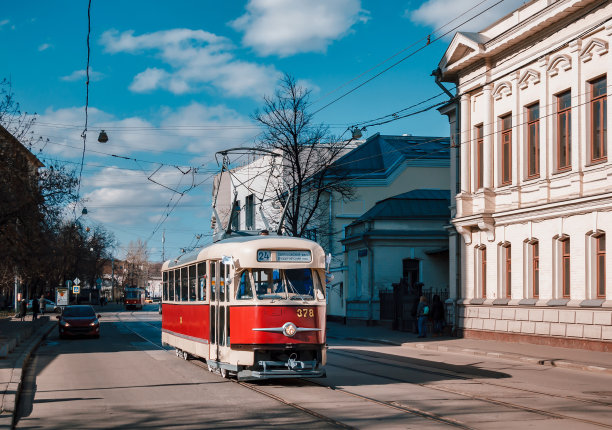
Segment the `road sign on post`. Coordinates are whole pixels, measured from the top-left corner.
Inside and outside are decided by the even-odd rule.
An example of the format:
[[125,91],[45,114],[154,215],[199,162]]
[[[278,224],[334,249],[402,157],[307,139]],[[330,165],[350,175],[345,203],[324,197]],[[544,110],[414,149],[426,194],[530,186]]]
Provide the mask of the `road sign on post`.
[[78,295],[80,292],[80,286],[78,285],[73,285],[73,293]]
[[74,282],[74,285],[80,285],[80,279],[77,277],[76,277],[73,282]]

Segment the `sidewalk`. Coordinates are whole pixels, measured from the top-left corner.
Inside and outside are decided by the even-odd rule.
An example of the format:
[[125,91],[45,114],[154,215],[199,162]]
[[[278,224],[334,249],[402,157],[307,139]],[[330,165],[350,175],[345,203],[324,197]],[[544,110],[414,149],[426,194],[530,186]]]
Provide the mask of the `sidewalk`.
[[446,337],[419,339],[416,334],[392,330],[384,327],[374,326],[346,325],[331,322],[327,322],[327,338],[332,339],[344,339],[399,346],[416,349],[484,356],[520,361],[533,364],[578,370],[596,372],[612,375],[612,353],[600,352],[530,344]]
[[53,314],[47,314],[32,322],[31,314],[26,316],[26,321],[21,321],[17,318],[0,318],[0,429],[11,429],[17,402],[21,388],[22,372],[29,359],[32,352],[57,323]]

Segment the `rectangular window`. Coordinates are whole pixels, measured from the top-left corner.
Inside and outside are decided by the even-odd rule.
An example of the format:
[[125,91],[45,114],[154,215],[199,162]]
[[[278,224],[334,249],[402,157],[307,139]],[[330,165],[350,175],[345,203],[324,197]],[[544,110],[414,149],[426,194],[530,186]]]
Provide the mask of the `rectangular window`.
[[172,270],[168,272],[169,278],[169,295],[168,300],[170,301],[174,301],[175,299],[175,281],[174,270]]
[[571,169],[571,92],[568,91],[557,96],[557,167],[558,171],[562,171]]
[[505,292],[506,298],[511,298],[511,246],[507,246],[505,249],[505,284],[506,290]]
[[211,288],[210,297],[211,301],[215,301],[216,299],[216,293],[217,281],[215,268],[216,266],[216,262],[211,260],[210,265],[210,278]]
[[482,293],[481,297],[486,297],[486,248],[482,248],[480,249],[481,257],[481,293]]
[[162,297],[164,301],[168,300],[168,272],[163,272],[163,282]]
[[527,177],[529,179],[539,177],[539,104],[537,103],[527,107],[527,162],[528,166]]
[[191,265],[188,269],[189,283],[189,288],[188,297],[189,301],[195,301],[196,299],[196,267],[195,265]]
[[198,299],[203,301],[206,300],[206,264],[207,263],[203,262],[198,264],[198,286],[199,292]]
[[563,297],[568,298],[570,297],[570,242],[569,238],[561,241],[562,253],[562,289]]
[[483,125],[479,125],[475,127],[476,143],[477,172],[477,189],[483,188],[484,168],[484,164],[483,160],[484,150]]
[[596,253],[597,267],[596,266],[597,274],[597,298],[605,298],[606,294],[606,283],[605,279],[606,273],[606,257],[605,234],[596,238],[597,248],[596,246],[597,255]]
[[183,267],[180,271],[180,292],[181,290],[180,299],[182,301],[188,301],[188,278],[187,267]]
[[591,100],[590,104],[591,108],[591,162],[605,161],[607,157],[607,95],[606,76],[591,82]]
[[245,207],[245,222],[247,230],[251,230],[255,228],[254,222],[255,218],[255,212],[254,195],[253,194],[246,196]]
[[532,285],[533,291],[532,289],[533,298],[539,298],[539,243],[537,242],[531,245],[532,249]]
[[511,184],[512,180],[512,118],[510,114],[500,118],[502,127],[501,140],[501,150],[502,172],[502,176],[501,185],[506,185]]

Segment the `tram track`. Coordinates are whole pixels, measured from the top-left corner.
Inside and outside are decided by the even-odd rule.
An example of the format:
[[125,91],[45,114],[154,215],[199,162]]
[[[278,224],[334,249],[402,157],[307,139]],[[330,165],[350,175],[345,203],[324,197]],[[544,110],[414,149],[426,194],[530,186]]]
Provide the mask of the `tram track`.
[[[407,368],[434,375],[447,377],[451,376],[461,380],[469,380],[473,381],[473,377],[469,376],[461,372],[454,371],[449,369],[440,369],[439,367],[433,366],[408,365],[400,359],[391,359],[387,358],[388,361],[394,361],[402,364],[389,364],[379,360],[367,359],[358,356],[362,355],[373,358],[373,355],[362,351],[350,353],[346,352],[339,352],[332,349],[328,353],[353,357],[357,359],[365,360],[391,367],[403,369]],[[608,407],[612,406],[611,402],[593,399],[588,399],[579,397],[523,388],[493,382],[478,380],[477,384],[508,389],[525,393],[540,395],[589,404]]]
[[[395,382],[419,386],[425,388],[453,394],[487,403],[505,407],[516,410],[532,413],[550,418],[569,420],[600,427],[612,429],[612,425],[587,419],[545,410],[518,404],[503,400],[493,399],[493,398],[465,392],[445,386],[412,382],[407,380],[380,374],[363,370],[358,370],[352,367],[327,363],[327,367],[335,367],[354,372],[385,379]],[[411,368],[409,369],[421,371],[422,370],[414,367],[391,365],[376,360],[376,364],[394,367]],[[348,356],[370,362],[374,362],[374,360],[364,359],[353,354],[347,354],[335,352],[335,354]],[[438,375],[449,376],[439,371]],[[427,373],[437,374],[433,370]],[[464,377],[463,379],[469,379]]]

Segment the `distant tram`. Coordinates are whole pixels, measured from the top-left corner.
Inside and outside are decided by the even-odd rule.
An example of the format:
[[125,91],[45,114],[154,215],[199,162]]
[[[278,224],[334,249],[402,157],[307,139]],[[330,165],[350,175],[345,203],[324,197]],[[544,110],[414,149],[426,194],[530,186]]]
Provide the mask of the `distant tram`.
[[125,288],[124,293],[124,304],[126,309],[142,309],[145,302],[145,290],[141,288]]
[[222,377],[235,376],[240,380],[275,378],[325,377],[326,347],[325,253],[318,244],[309,240],[257,232],[237,232],[226,238],[175,260],[166,261],[162,267],[163,284],[162,343],[175,347],[177,355],[186,359],[191,355],[205,360],[210,371],[219,371]]

